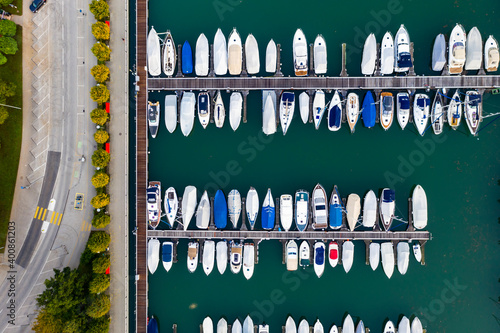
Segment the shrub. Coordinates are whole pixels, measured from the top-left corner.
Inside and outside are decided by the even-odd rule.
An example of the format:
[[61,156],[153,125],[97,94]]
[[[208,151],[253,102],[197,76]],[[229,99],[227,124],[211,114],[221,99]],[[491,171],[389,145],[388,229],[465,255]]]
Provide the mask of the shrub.
[[101,188],[106,186],[109,182],[109,175],[108,175],[104,172],[98,172],[96,173],[95,173],[91,180],[94,187],[97,188]]
[[99,64],[91,68],[91,74],[98,83],[103,83],[108,80],[110,72],[109,68],[105,65],[103,64]]
[[109,9],[109,5],[104,1],[97,0],[93,0],[89,5],[90,12],[94,15],[96,20],[101,21],[106,19],[110,17]]
[[0,35],[11,37],[15,36],[17,28],[16,24],[12,21],[8,20],[0,20]]
[[97,108],[93,110],[90,112],[91,121],[98,125],[102,126],[108,121],[109,117],[109,114],[103,109]]
[[92,25],[92,33],[94,36],[96,40],[105,41],[109,40],[110,36],[110,29],[109,27],[106,23],[102,22],[97,22]]
[[92,226],[99,229],[104,228],[110,223],[110,216],[103,213],[98,213],[96,214],[95,214],[92,220]]
[[110,235],[104,231],[96,231],[91,234],[87,243],[87,247],[94,253],[100,253],[104,251],[108,248],[110,241]]
[[100,193],[91,199],[91,204],[95,209],[99,209],[104,207],[108,205],[110,201],[110,197],[109,194],[104,193]]
[[[111,51],[109,47],[105,44],[104,43],[96,42],[91,49],[92,52],[97,59],[98,61],[102,62],[110,60],[110,55]],[[9,38],[11,37],[7,37],[5,38]]]
[[7,58],[1,53],[0,54],[0,65],[2,65],[6,63],[7,62]]
[[94,137],[95,141],[99,144],[103,144],[107,142],[109,138],[109,135],[107,131],[100,129],[95,132]]
[[99,294],[103,292],[109,288],[110,283],[110,279],[109,275],[103,274],[94,274],[94,278],[90,281],[89,286],[89,291],[94,294]]
[[89,317],[95,318],[99,318],[103,316],[110,311],[110,301],[109,296],[108,296],[104,294],[98,294],[100,295],[96,295],[92,298],[91,302],[88,307],[86,312]]
[[104,255],[96,258],[92,263],[92,268],[94,273],[96,273],[100,274],[105,273],[108,267],[110,267],[110,258],[108,255]]
[[103,316],[99,318],[97,318],[89,322],[88,331],[87,329],[86,333],[105,333],[109,332],[110,318],[107,316]]
[[103,149],[98,149],[93,153],[92,158],[92,163],[94,167],[102,169],[106,167],[108,164],[110,159],[110,155]]
[[16,53],[18,50],[18,46],[16,40],[11,37],[7,37],[3,36],[5,37],[0,37],[0,51],[6,54],[12,55]]
[[108,89],[105,85],[99,85],[91,88],[90,95],[92,99],[96,102],[100,104],[102,104],[108,101],[110,97],[110,93]]

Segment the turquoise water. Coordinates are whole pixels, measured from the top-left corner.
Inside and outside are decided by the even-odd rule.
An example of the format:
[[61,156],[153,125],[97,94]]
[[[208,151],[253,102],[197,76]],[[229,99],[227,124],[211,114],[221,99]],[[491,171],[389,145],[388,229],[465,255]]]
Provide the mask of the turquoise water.
[[[396,271],[389,281],[380,267],[374,273],[365,263],[363,242],[355,242],[354,268],[346,275],[342,267],[327,267],[321,279],[316,278],[312,269],[289,274],[281,263],[281,243],[266,240],[260,244],[259,262],[250,281],[228,271],[221,277],[215,269],[207,278],[200,268],[193,274],[188,273],[186,265],[187,241],[179,244],[179,261],[167,275],[161,266],[150,278],[149,314],[157,316],[162,333],[177,322],[180,332],[196,332],[204,317],[210,315],[215,322],[223,315],[231,322],[237,317],[242,321],[249,312],[258,323],[263,320],[271,325],[271,332],[278,332],[289,313],[297,320],[303,315],[312,323],[318,317],[327,328],[333,323],[340,324],[345,313],[361,318],[373,332],[380,332],[385,318],[397,321],[400,315],[418,315],[429,332],[474,332],[477,324],[485,332],[496,332],[500,328],[494,316],[500,316],[500,309],[495,302],[500,294],[498,206],[499,186],[498,120],[488,125],[495,117],[484,119],[478,139],[471,137],[464,122],[456,132],[447,128],[439,138],[428,131],[423,139],[418,137],[412,123],[403,132],[396,123],[385,133],[379,125],[370,130],[358,125],[355,134],[351,135],[346,125],[337,133],[328,132],[325,123],[317,132],[311,124],[303,125],[299,119],[297,107],[294,120],[285,138],[280,132],[267,138],[261,133],[261,93],[252,92],[248,101],[248,122],[233,133],[228,124],[221,130],[211,124],[204,131],[196,118],[194,130],[187,139],[178,130],[170,135],[162,125],[156,140],[150,140],[150,179],[161,181],[164,188],[174,186],[180,196],[185,185],[194,185],[214,195],[216,188],[222,188],[226,194],[235,187],[244,195],[254,185],[262,200],[268,187],[272,188],[274,196],[304,188],[311,191],[316,183],[320,183],[329,191],[335,183],[344,198],[351,192],[363,196],[369,189],[378,190],[389,185],[396,190],[397,215],[407,219],[407,199],[416,184],[421,184],[426,191],[429,205],[429,230],[434,238],[426,246],[426,266],[418,265],[412,258],[407,274],[403,277]],[[218,26],[226,35],[236,26],[243,40],[252,32],[258,40],[263,64],[265,46],[270,38],[281,44],[284,75],[292,75],[291,54],[293,34],[298,26],[304,31],[310,44],[319,32],[325,37],[328,48],[328,75],[337,75],[340,71],[340,44],[348,43],[348,72],[351,76],[360,75],[361,48],[367,31],[375,32],[378,39],[389,29],[394,35],[401,23],[405,24],[415,45],[415,69],[418,74],[432,74],[429,68],[432,42],[437,33],[449,33],[457,21],[468,30],[476,24],[485,40],[489,34],[498,34],[500,3],[496,1],[391,1],[374,4],[369,1],[324,3],[319,1],[303,2],[225,1],[196,1],[172,3],[150,0],[150,23],[159,32],[171,30],[176,43],[181,44],[187,39],[194,45],[199,34],[204,31],[211,43]],[[485,114],[499,112],[500,97],[486,94],[484,105]],[[150,98],[163,100],[165,93],[152,93]],[[230,94],[223,93],[227,107]]]

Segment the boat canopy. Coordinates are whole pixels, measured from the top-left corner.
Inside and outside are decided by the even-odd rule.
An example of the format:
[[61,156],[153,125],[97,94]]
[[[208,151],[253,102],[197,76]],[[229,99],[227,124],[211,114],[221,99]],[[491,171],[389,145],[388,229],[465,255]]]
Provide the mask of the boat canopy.
[[469,105],[475,107],[479,106],[478,105],[481,101],[481,96],[479,95],[469,95]]
[[329,258],[333,260],[339,259],[338,258],[338,250],[336,249],[331,249],[330,251]]
[[400,95],[399,98],[400,108],[403,109],[407,110],[410,109],[410,102],[409,97],[405,95]]
[[147,191],[147,198],[149,203],[156,203],[156,199],[157,193],[156,188],[148,188]]
[[399,55],[398,62],[398,67],[401,68],[405,68],[410,67],[412,66],[412,62],[410,53],[404,52]]
[[324,251],[325,251],[324,247],[321,246],[316,248],[316,252],[315,261],[316,265],[323,265],[324,263]]
[[499,50],[496,48],[491,48],[488,53],[489,59],[488,64],[488,68],[493,67],[497,67],[499,62],[500,55],[499,54]]
[[172,245],[170,244],[164,244],[162,250],[162,260],[165,262],[171,262],[172,260]]
[[337,106],[339,105],[335,105],[333,108],[331,117],[329,117],[329,126],[332,127],[339,127],[341,122],[341,109]]
[[384,111],[387,112],[392,111],[393,107],[393,97],[391,96],[385,96],[383,97],[383,101]]
[[417,106],[420,108],[424,109],[425,107],[430,105],[430,99],[426,98],[420,98],[418,99],[417,100]]
[[465,48],[463,43],[461,42],[456,42],[453,46],[453,56],[457,59],[465,59]]
[[188,252],[188,256],[190,259],[194,259],[196,257],[197,253],[197,248],[195,247],[189,247]]
[[383,202],[393,202],[395,199],[395,191],[390,189],[389,190],[385,190],[383,194]]

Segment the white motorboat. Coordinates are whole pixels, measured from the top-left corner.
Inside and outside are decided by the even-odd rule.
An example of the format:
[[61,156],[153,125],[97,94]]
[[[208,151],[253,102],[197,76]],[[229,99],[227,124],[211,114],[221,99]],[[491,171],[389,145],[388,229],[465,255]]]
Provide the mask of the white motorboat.
[[265,324],[260,324],[258,327],[258,333],[269,333],[269,325]]
[[409,319],[405,316],[403,316],[398,325],[398,333],[411,333],[410,324],[410,323]]
[[324,333],[324,328],[322,324],[319,320],[320,319],[317,319],[314,325],[313,330],[314,333]]
[[223,240],[224,241],[218,241],[216,245],[216,255],[217,267],[220,274],[224,273],[227,267],[228,259],[228,249],[227,242]]
[[228,199],[228,211],[230,220],[233,225],[233,228],[236,229],[238,224],[238,222],[241,212],[241,197],[239,192],[235,189],[234,189],[229,192]]
[[397,261],[398,271],[399,271],[401,275],[405,275],[408,269],[409,262],[410,250],[408,242],[402,241],[404,242],[399,242],[397,246]]
[[365,327],[363,322],[364,321],[360,320],[357,325],[356,328],[356,329],[355,333],[366,333],[365,331]]
[[327,51],[326,44],[325,40],[322,35],[318,35],[315,40],[314,45],[314,54],[313,58],[314,62],[314,66],[315,74],[325,74],[327,71]]
[[472,135],[476,136],[481,121],[482,115],[481,96],[476,90],[466,91],[465,105],[465,109],[464,114],[467,125]]
[[350,230],[354,232],[355,226],[356,228],[357,221],[361,211],[360,197],[356,194],[350,194],[348,197],[346,207],[346,212],[348,225]]
[[460,124],[460,123],[462,116],[462,103],[460,97],[460,95],[458,89],[457,89],[450,102],[448,107],[447,120],[450,126],[453,130],[456,130]]
[[254,270],[255,257],[255,253],[254,244],[252,243],[245,243],[243,249],[243,273],[245,277],[247,280],[251,278],[253,274]]
[[351,316],[348,314],[344,320],[342,328],[342,333],[353,333],[355,332],[354,327],[354,323]]
[[316,275],[320,278],[324,272],[325,266],[325,244],[322,242],[316,242],[314,245],[314,270]]
[[167,272],[172,268],[173,258],[173,243],[169,241],[167,241],[162,243],[162,261],[164,268]]
[[277,47],[273,39],[271,39],[268,44],[266,48],[266,72],[271,73],[275,73],[277,69]]
[[331,241],[329,244],[328,253],[328,257],[331,267],[336,267],[338,263],[339,255],[339,248],[337,242]]
[[211,210],[210,205],[210,201],[206,190],[204,192],[199,203],[196,213],[196,225],[198,229],[207,229],[209,224],[210,218],[210,214]]
[[167,31],[163,44],[163,69],[164,73],[168,76],[172,76],[174,74],[176,62],[176,47],[170,31]]
[[432,70],[435,71],[441,72],[443,69],[446,63],[446,42],[444,34],[439,34],[436,38],[434,43],[432,57]]
[[147,65],[148,71],[151,76],[159,76],[161,73],[161,58],[160,41],[156,31],[153,26],[148,34],[147,45]]
[[313,222],[312,226],[314,230],[321,229],[325,230],[328,226],[328,214],[327,195],[325,189],[319,184],[317,184],[314,189],[312,193],[312,206]]
[[376,51],[377,44],[375,36],[372,32],[367,38],[364,44],[362,59],[361,66],[361,71],[363,75],[373,75],[375,68],[377,57],[377,49]]
[[416,94],[414,100],[413,113],[414,123],[420,135],[423,136],[426,130],[429,118],[430,112],[430,98],[425,94]]
[[414,256],[417,261],[421,263],[422,257],[421,247],[419,243],[415,243],[412,247]]
[[198,116],[200,123],[204,129],[205,128],[206,128],[210,120],[210,98],[208,92],[200,92],[198,96]]
[[181,209],[182,215],[182,221],[184,230],[187,230],[193,215],[194,215],[197,204],[197,191],[196,187],[192,186],[186,186],[184,191]]
[[212,271],[214,266],[215,260],[215,242],[211,240],[207,240],[204,242],[203,249],[203,255],[202,259],[203,269],[206,275],[208,276]]
[[224,124],[225,118],[225,109],[223,101],[221,95],[220,91],[218,91],[216,96],[214,108],[214,121],[217,128],[222,128]]
[[221,318],[218,322],[217,327],[217,333],[228,333],[228,324],[225,318]]
[[478,70],[481,68],[483,57],[483,44],[481,35],[477,27],[473,27],[469,32],[467,37],[466,48],[466,57],[465,70]]
[[230,105],[229,120],[231,128],[235,131],[237,130],[240,124],[242,115],[242,110],[243,100],[242,96],[240,92],[234,92],[231,94],[230,101]]
[[180,113],[180,124],[181,130],[184,136],[188,136],[191,132],[193,128],[194,124],[195,112],[195,107],[196,101],[195,94],[191,92],[184,92],[181,100]]
[[268,90],[263,90],[263,123],[262,127],[264,134],[269,135],[276,133],[276,95],[274,91]]
[[388,278],[390,279],[394,271],[394,268],[395,262],[393,244],[390,242],[385,242],[381,244],[381,258],[383,269]]
[[198,38],[196,43],[195,56],[195,72],[197,76],[207,76],[209,71],[209,43],[207,38],[202,32]]
[[342,246],[342,262],[345,272],[348,273],[352,267],[353,263],[354,253],[354,245],[352,241],[345,241]]
[[160,243],[158,239],[150,239],[148,243],[148,268],[151,274],[154,274],[157,269],[159,262]]
[[175,131],[177,124],[177,96],[173,95],[166,95],[165,98],[165,124],[167,129],[171,134]]
[[257,40],[255,38],[252,34],[249,34],[245,42],[245,49],[246,69],[248,74],[253,75],[257,74],[260,70],[260,62],[258,46]]
[[359,113],[360,106],[359,101],[359,96],[355,93],[349,93],[347,96],[347,101],[346,112],[347,122],[349,126],[351,133],[354,133],[356,124],[359,118],[360,111]]
[[220,28],[219,28],[216,33],[214,40],[213,49],[213,55],[214,71],[216,75],[226,75],[228,69],[228,65],[227,60],[228,60],[227,49],[226,39]]
[[309,217],[309,192],[302,190],[300,190],[295,193],[295,218],[296,226],[299,231],[303,231],[307,228]]
[[397,114],[398,122],[402,129],[404,130],[404,129],[408,123],[410,114],[410,101],[409,94],[405,92],[402,92],[397,94]]
[[388,130],[391,126],[393,121],[394,115],[394,98],[391,92],[382,92],[380,96],[380,122],[384,130]]
[[394,40],[392,35],[390,32],[386,32],[382,38],[380,56],[381,54],[380,65],[380,70],[381,74],[386,75],[392,74],[394,71],[394,63],[395,57],[394,44]]
[[414,317],[411,324],[411,333],[423,333],[423,328],[421,322],[418,317]]
[[171,227],[175,226],[174,225],[178,210],[178,200],[176,192],[174,188],[170,187],[166,190],[164,198],[164,209],[168,220]]
[[213,333],[213,322],[212,320],[208,315],[204,320],[202,324],[203,329],[203,333]]
[[364,199],[363,208],[363,216],[362,220],[363,226],[368,228],[372,228],[374,227],[376,222],[377,206],[377,199],[375,193],[371,190],[365,195]]
[[310,246],[308,242],[304,240],[304,241],[301,242],[299,249],[299,265],[304,268],[310,265]]
[[159,224],[162,213],[161,208],[161,182],[155,181],[150,181],[146,190],[147,200],[148,222],[149,226],[153,229],[156,229]]
[[254,333],[254,324],[252,319],[248,314],[244,321],[243,326],[243,333]]
[[412,196],[412,208],[413,224],[416,229],[422,229],[426,227],[428,218],[427,213],[427,199],[426,194],[421,185],[417,185],[414,190]]
[[243,246],[242,244],[238,244],[233,241],[231,241],[230,246],[230,266],[232,273],[237,274],[240,272],[242,264],[242,260]]
[[232,333],[242,333],[242,326],[240,321],[238,320],[240,319],[235,319],[232,326]]
[[299,324],[298,329],[298,333],[309,333],[309,325],[306,319],[302,319]]
[[342,97],[336,89],[334,95],[332,98],[331,103],[330,101],[327,117],[328,130],[332,131],[337,131],[340,129],[342,122],[342,109],[343,111],[342,102]]
[[301,119],[304,124],[308,123],[309,117],[309,108],[310,98],[308,93],[306,92],[302,92],[299,96],[299,107]]
[[199,244],[196,242],[190,242],[188,245],[188,253],[187,264],[188,270],[191,274],[192,273],[196,270],[198,262],[198,250]]
[[283,92],[281,96],[280,103],[280,108],[279,113],[282,130],[284,135],[286,134],[291,122],[293,118],[295,106],[295,96],[293,92]]
[[374,272],[376,270],[380,262],[380,252],[381,254],[380,248],[380,244],[378,243],[371,242],[369,246],[369,258],[370,266]]
[[298,266],[298,248],[297,243],[293,240],[291,240],[287,242],[286,249],[286,266],[288,271],[293,271],[297,270]]
[[460,24],[456,24],[450,36],[449,42],[448,53],[448,62],[449,74],[458,74],[462,73],[463,67],[465,63],[466,59],[465,44],[466,46],[466,34],[464,28]]
[[491,35],[490,35],[485,44],[484,51],[484,66],[486,71],[489,72],[493,72],[497,71],[499,64],[499,50],[498,43],[495,38]]
[[280,196],[280,218],[281,224],[284,230],[287,231],[291,228],[293,220],[293,198],[290,194],[285,194]]
[[306,39],[304,34],[301,29],[297,29],[294,35],[293,44],[293,58],[295,74],[297,76],[306,76],[308,73],[308,48]]
[[234,75],[240,75],[242,70],[242,61],[243,57],[242,48],[242,44],[240,36],[235,27],[229,36],[228,41],[228,68],[229,74]]
[[259,210],[259,199],[257,191],[252,187],[250,187],[246,197],[246,209],[248,221],[250,225],[251,230],[253,230],[256,222]]
[[390,320],[385,324],[383,333],[395,333],[395,327],[393,323]]
[[382,189],[382,194],[380,198],[380,204],[379,211],[382,224],[384,230],[389,230],[392,223],[394,217],[395,207],[395,191],[387,188]]
[[160,104],[158,101],[154,102],[148,101],[148,125],[151,136],[154,138],[156,137],[159,129],[160,113]]
[[442,133],[444,120],[444,105],[443,107],[442,97],[439,91],[437,91],[432,107],[432,109],[430,117],[434,134],[438,135]]
[[320,90],[316,90],[313,102],[313,113],[315,128],[318,129],[320,125],[322,119],[326,108],[325,105],[325,95],[324,91]]
[[412,65],[412,58],[410,52],[410,38],[407,30],[404,25],[401,25],[396,34],[394,39],[395,45],[394,49],[395,57],[395,61],[394,72],[407,72]]
[[297,329],[296,324],[292,317],[290,316],[288,316],[286,321],[285,328],[285,333],[297,333]]
[[335,325],[333,325],[330,329],[329,333],[339,333],[338,327]]

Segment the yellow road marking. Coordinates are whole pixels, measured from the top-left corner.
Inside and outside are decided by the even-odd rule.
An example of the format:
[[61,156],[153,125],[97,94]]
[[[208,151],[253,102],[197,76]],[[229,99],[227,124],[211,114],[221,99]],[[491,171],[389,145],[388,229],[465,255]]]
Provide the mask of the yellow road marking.
[[63,214],[61,213],[60,212],[59,219],[57,225],[59,226],[61,222]]
[[57,213],[53,211],[51,217],[50,222],[52,225],[55,216],[56,214]]
[[81,227],[81,231],[83,231],[85,229],[86,223],[85,221],[84,221]]
[[92,227],[92,225],[90,222],[88,225],[88,230],[86,231],[90,231]]
[[46,216],[47,210],[48,209],[44,209],[43,216],[42,220],[44,221]]
[[57,224],[57,221],[60,213],[56,213],[53,223],[53,224]]
[[40,207],[39,213],[37,219],[39,219],[40,220],[44,210],[44,208]]
[[34,216],[35,220],[36,219],[38,214],[38,212],[40,208],[38,205]]

